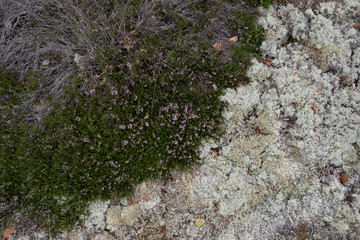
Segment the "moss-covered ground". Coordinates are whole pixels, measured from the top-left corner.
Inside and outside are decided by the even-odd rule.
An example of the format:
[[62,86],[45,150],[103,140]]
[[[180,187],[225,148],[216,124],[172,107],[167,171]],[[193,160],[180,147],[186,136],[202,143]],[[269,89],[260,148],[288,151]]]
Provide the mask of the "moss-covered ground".
[[[52,233],[60,229],[72,228],[86,211],[87,205],[91,200],[130,196],[134,185],[147,179],[164,178],[173,170],[185,171],[197,164],[201,164],[198,153],[201,140],[212,138],[219,139],[223,133],[223,119],[221,114],[226,105],[218,99],[225,89],[248,83],[246,72],[249,67],[251,57],[261,57],[259,47],[263,39],[262,29],[256,25],[256,7],[261,4],[265,7],[270,6],[271,1],[186,1],[76,1],[59,0],[40,3],[24,16],[14,16],[20,23],[9,30],[12,34],[2,36],[10,41],[17,36],[29,37],[25,33],[32,33],[32,42],[17,48],[22,58],[34,61],[27,70],[21,69],[21,61],[15,61],[13,57],[19,53],[9,47],[1,54],[10,56],[1,63],[0,76],[0,198],[1,206],[0,215],[1,229],[6,228],[18,215],[25,221]],[[10,8],[12,3],[2,0],[2,4]],[[10,25],[0,25],[5,31]],[[35,60],[29,56],[39,56]]]

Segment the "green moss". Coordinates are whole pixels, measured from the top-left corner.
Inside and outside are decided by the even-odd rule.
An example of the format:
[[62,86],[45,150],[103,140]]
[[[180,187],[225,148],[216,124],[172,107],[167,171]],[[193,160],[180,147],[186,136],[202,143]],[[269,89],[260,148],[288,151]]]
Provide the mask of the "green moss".
[[247,0],[245,1],[251,4],[253,4],[257,6],[260,5],[266,8],[270,8],[269,7],[273,2],[273,0]]
[[[91,75],[89,71],[78,71],[71,76],[63,89],[65,101],[52,104],[52,111],[40,121],[30,122],[16,115],[17,120],[9,123],[6,122],[15,118],[14,107],[9,103],[20,99],[10,94],[10,86],[14,86],[14,79],[7,73],[0,75],[3,88],[1,94],[10,107],[0,112],[7,117],[0,124],[1,147],[0,156],[0,184],[1,199],[9,208],[9,213],[15,208],[52,233],[59,229],[72,228],[76,222],[80,220],[80,215],[86,213],[86,206],[90,201],[100,198],[104,200],[114,196],[121,197],[130,195],[135,185],[147,179],[166,178],[175,169],[181,171],[190,169],[194,165],[199,164],[199,145],[202,140],[212,138],[218,139],[224,134],[222,112],[226,105],[218,99],[225,88],[233,88],[248,81],[246,74],[251,57],[262,55],[259,49],[262,39],[262,30],[255,25],[255,17],[243,12],[233,12],[234,19],[227,23],[232,34],[239,35],[240,40],[232,46],[232,58],[224,62],[223,53],[215,50],[205,37],[210,34],[204,30],[202,36],[197,30],[209,24],[210,13],[224,6],[218,1],[214,6],[206,1],[195,1],[188,9],[188,16],[197,16],[195,24],[189,18],[167,4],[166,12],[163,11],[165,5],[159,4],[155,6],[158,25],[176,25],[171,28],[160,28],[155,31],[150,28],[138,28],[132,39],[131,47],[117,44],[99,44],[93,53],[94,57],[84,63],[93,66]],[[25,92],[37,91],[37,79],[42,78],[38,71],[34,71]],[[139,1],[125,17],[131,23],[132,15],[138,10]],[[133,30],[136,26],[129,24],[128,31]],[[154,20],[152,16],[147,16],[146,21]],[[109,2],[110,6],[116,2]]]

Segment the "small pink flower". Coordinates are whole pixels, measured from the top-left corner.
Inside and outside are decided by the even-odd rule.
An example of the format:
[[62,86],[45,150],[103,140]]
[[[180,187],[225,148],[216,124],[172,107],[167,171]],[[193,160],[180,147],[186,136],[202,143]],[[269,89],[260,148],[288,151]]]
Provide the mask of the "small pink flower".
[[111,90],[111,95],[117,95],[118,93],[119,92],[115,89],[116,90]]
[[154,16],[151,16],[152,19],[156,20],[156,16],[152,15]]
[[76,117],[76,121],[80,121],[81,118],[78,116]]

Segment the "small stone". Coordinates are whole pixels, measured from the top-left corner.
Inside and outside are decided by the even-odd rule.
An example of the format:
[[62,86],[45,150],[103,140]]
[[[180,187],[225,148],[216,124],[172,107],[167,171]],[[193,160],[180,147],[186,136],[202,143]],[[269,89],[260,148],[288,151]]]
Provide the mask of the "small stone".
[[139,204],[135,203],[126,207],[116,206],[112,206],[108,209],[106,219],[106,229],[113,231],[118,227],[122,225],[127,225],[132,226],[136,222],[137,222],[139,216],[141,212],[141,208]]

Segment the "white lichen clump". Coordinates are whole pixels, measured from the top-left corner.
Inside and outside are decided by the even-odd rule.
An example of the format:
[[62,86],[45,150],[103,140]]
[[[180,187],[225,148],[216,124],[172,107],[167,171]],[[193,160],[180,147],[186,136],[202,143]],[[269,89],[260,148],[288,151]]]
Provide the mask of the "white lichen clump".
[[[273,63],[270,67],[254,59],[248,75],[253,81],[250,85],[227,91],[221,100],[229,102],[230,106],[224,116],[227,121],[227,134],[221,143],[222,149],[220,157],[207,156],[204,173],[216,168],[215,174],[203,174],[200,179],[201,186],[192,188],[194,192],[217,206],[220,214],[231,217],[232,221],[228,229],[224,231],[222,239],[265,239],[276,237],[279,232],[296,232],[298,228],[306,229],[309,238],[336,236],[347,237],[355,237],[360,223],[360,195],[358,189],[360,164],[358,150],[360,143],[360,90],[358,81],[360,74],[360,31],[354,28],[356,14],[360,13],[360,2],[344,1],[344,4],[329,3],[320,3],[316,9],[309,8],[303,11],[291,5],[279,7],[277,11],[272,7],[268,11],[263,10],[263,17],[258,21],[265,29],[265,40],[262,45],[265,58]],[[346,181],[341,178],[342,174],[346,175]],[[286,42],[291,36],[292,42]]]

